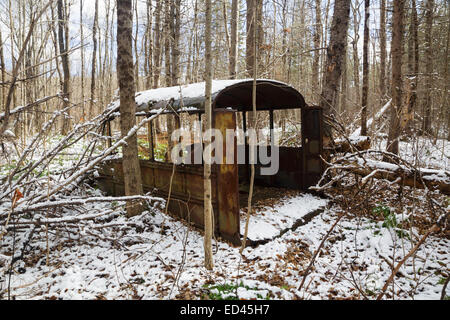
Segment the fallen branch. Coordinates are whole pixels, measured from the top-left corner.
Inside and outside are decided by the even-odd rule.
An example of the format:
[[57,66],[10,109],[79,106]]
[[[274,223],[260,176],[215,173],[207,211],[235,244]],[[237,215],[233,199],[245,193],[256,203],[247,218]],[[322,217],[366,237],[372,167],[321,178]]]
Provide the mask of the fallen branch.
[[[396,155],[378,150],[367,150],[345,155],[335,159],[330,163],[325,161],[328,167],[317,185],[311,190],[322,191],[332,186],[335,181],[342,178],[345,173],[352,173],[363,177],[363,182],[371,178],[385,179],[394,183],[421,189],[437,189],[446,195],[450,194],[450,172],[443,170],[437,170],[425,168],[417,168]],[[376,160],[366,157],[369,155],[381,156],[390,158],[393,163]],[[331,181],[327,180],[328,175],[332,175]]]
[[110,202],[115,201],[119,202],[124,201],[138,200],[155,201],[163,201],[163,199],[149,196],[139,195],[134,196],[114,197],[94,197],[90,198],[68,199],[56,201],[50,201],[42,202],[37,204],[21,207],[23,208],[18,207],[15,211],[16,214],[21,214],[26,212],[43,210],[57,207],[74,206],[84,205],[88,203],[105,202]]
[[436,224],[432,226],[420,240],[409,252],[397,265],[392,272],[381,291],[381,293],[377,296],[377,300],[381,300],[384,296],[388,287],[395,277],[399,271],[401,267],[409,258],[415,254],[415,253],[419,248],[431,234],[436,232],[440,230],[439,226]]

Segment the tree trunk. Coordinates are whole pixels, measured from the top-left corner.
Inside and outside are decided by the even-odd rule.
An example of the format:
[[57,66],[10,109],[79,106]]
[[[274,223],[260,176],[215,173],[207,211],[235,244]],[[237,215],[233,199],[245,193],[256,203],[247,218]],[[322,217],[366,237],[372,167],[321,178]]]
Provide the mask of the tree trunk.
[[145,63],[144,63],[146,71],[146,91],[152,87],[153,75],[153,62],[152,58],[153,52],[152,27],[152,1],[147,0],[146,4],[147,8],[147,25],[145,37]]
[[408,101],[406,108],[406,116],[404,126],[407,128],[410,122],[413,118],[413,115],[416,108],[417,94],[417,88],[419,72],[419,55],[418,32],[418,25],[416,4],[416,0],[411,0],[411,15],[409,27],[408,50],[408,82],[409,84],[408,89],[410,93]]
[[[120,97],[120,115],[121,135],[124,136],[136,125],[136,118],[135,113],[136,109],[135,96],[135,83],[133,65],[132,40],[133,13],[132,12],[132,0],[117,0],[117,67]],[[123,147],[123,168],[125,191],[125,196],[143,194],[141,178],[141,172],[138,157],[137,136],[133,135]],[[128,202],[126,209],[129,217],[137,215],[141,212],[141,204],[138,202]]]
[[386,0],[381,0],[380,17],[380,74],[379,83],[380,97],[381,105],[384,105],[386,101],[386,58],[387,54],[386,49]]
[[1,88],[2,98],[0,101],[1,106],[0,108],[0,112],[4,111],[4,107],[6,96],[6,89],[5,91],[6,86],[5,81],[6,83],[6,71],[3,46],[3,44],[2,33],[0,29],[0,60],[1,76],[1,80],[2,84]]
[[164,6],[165,12],[164,26],[165,34],[164,50],[165,52],[165,83],[166,87],[170,87],[171,85],[171,63],[170,59],[171,55],[170,53],[171,33],[171,27],[170,6],[170,2],[169,0],[165,0],[165,8]]
[[368,136],[367,127],[367,105],[368,101],[369,79],[369,66],[368,55],[369,46],[368,48],[369,38],[369,19],[370,15],[369,10],[370,4],[370,0],[365,0],[365,17],[364,28],[363,51],[363,78],[362,97],[362,101],[361,106],[362,104],[361,115],[361,136]]
[[230,79],[235,79],[237,72],[237,52],[238,34],[238,30],[239,10],[238,12],[239,4],[239,0],[232,0],[231,15],[231,37],[230,52],[229,71]]
[[358,46],[359,38],[359,32],[360,18],[358,18],[359,14],[359,7],[352,7],[353,15],[353,24],[354,38],[352,42],[352,46],[353,50],[352,54],[353,58],[353,76],[355,91],[355,100],[358,107],[361,100],[360,85],[360,63]]
[[[63,86],[64,108],[67,108],[70,104],[70,71],[69,67],[68,46],[69,38],[68,40],[67,34],[68,24],[67,7],[63,0],[58,0],[57,4],[58,8],[58,30],[59,48],[60,52],[63,71]],[[64,117],[63,124],[61,132],[62,135],[66,135],[70,130],[71,125],[70,122],[70,111],[67,111],[67,116]]]
[[181,0],[175,0],[175,4],[172,4],[173,14],[171,18],[172,20],[172,29],[171,27],[172,35],[172,73],[171,86],[175,86],[179,85],[180,73],[180,64],[179,66],[180,50],[179,46],[180,38],[180,27],[181,29],[180,20],[180,12]]
[[[213,260],[212,243],[212,236],[214,231],[212,205],[211,167],[210,161],[211,159],[211,154],[209,154],[204,162],[204,221],[205,229],[204,240],[205,262],[205,269],[212,270],[214,266]],[[211,44],[212,39],[211,34],[211,0],[206,0],[206,10],[205,33],[205,58],[206,62],[205,71],[205,78],[206,82],[205,87],[205,95],[206,99],[205,104],[205,110],[206,130],[211,130],[212,126],[212,110],[211,101],[212,79],[212,67]],[[205,141],[205,145],[211,143],[211,139],[210,141]]]
[[[347,34],[350,9],[350,0],[335,0],[333,19],[330,34],[330,42],[327,51],[327,59],[325,67],[323,84],[320,104],[323,108],[326,115],[333,117],[336,111],[339,92],[339,84],[342,72],[342,63],[345,56],[345,44],[347,40]],[[330,144],[332,138],[331,127],[325,123],[324,128],[324,145],[327,146]]]
[[432,135],[431,128],[431,119],[432,101],[431,94],[432,90],[433,74],[433,68],[432,35],[433,13],[434,4],[434,0],[427,0],[426,4],[425,21],[426,24],[425,31],[425,91],[424,89],[425,95],[423,107],[423,115],[422,132],[428,134]]
[[400,119],[402,104],[402,65],[403,43],[403,37],[404,27],[403,25],[404,9],[405,0],[394,1],[393,24],[393,32],[391,44],[392,58],[392,101],[389,132],[388,139],[387,151],[398,155],[399,149]]
[[[247,0],[247,10],[246,17],[247,21],[246,34],[247,34],[246,41],[246,62],[247,76],[252,77],[253,74],[254,62],[255,59],[260,66],[261,61],[259,52],[259,48],[254,48],[255,43],[254,38],[256,33],[256,44],[257,46],[261,45],[263,41],[262,18],[262,0]],[[254,28],[256,28],[256,32],[255,34]],[[254,57],[256,54],[256,60]]]
[[312,67],[312,74],[313,80],[312,78],[313,95],[315,101],[316,99],[315,97],[319,96],[320,92],[319,72],[320,56],[320,50],[319,50],[321,43],[322,28],[321,15],[321,0],[315,0],[315,25],[313,39],[315,52],[314,50],[314,57]]
[[98,19],[98,0],[95,0],[94,19],[92,33],[93,45],[93,49],[91,69],[91,86],[89,114],[89,119],[92,119],[96,113],[95,109],[96,89],[96,79],[97,57],[97,41]]
[[160,27],[161,19],[162,1],[157,1],[155,12],[155,22],[154,45],[155,43],[154,50],[154,54],[153,59],[154,69],[153,88],[159,88],[159,82],[161,71],[161,25]]
[[85,68],[84,41],[84,36],[83,15],[83,0],[80,0],[80,43],[81,47],[80,51],[81,57],[81,83],[82,113],[82,122],[86,121],[85,108],[85,93],[84,89],[85,85]]

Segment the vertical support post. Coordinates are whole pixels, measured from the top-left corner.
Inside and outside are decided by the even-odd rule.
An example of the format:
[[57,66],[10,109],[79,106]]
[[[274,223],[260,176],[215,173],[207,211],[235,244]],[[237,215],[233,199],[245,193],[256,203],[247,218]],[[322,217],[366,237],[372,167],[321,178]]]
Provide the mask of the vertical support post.
[[108,143],[108,147],[109,149],[112,145],[112,135],[111,122],[108,118],[107,124],[107,128],[108,140],[107,138]]
[[274,142],[274,132],[273,134],[274,126],[274,112],[271,108],[269,111],[270,130],[270,143],[273,144]]
[[[217,194],[218,212],[215,212],[215,217],[217,217],[218,227],[221,237],[229,241],[235,245],[240,245],[241,242],[240,237],[239,202],[238,172],[237,157],[237,138],[234,137],[233,149],[234,157],[233,164],[227,164],[226,138],[223,142],[223,155],[222,164],[216,165],[217,179]],[[213,128],[220,130],[223,137],[226,137],[226,130],[229,129],[235,130],[236,126],[236,113],[233,112],[215,109],[213,116]]]
[[[269,110],[270,134],[270,141],[268,146],[268,150],[270,150],[270,156],[272,156],[273,152],[272,148],[276,148],[278,146],[275,146],[274,125],[274,113],[273,109],[271,109]],[[273,175],[269,177],[269,178],[271,185],[274,185],[275,183],[275,176]]]
[[149,159],[154,162],[155,161],[154,154],[154,150],[153,131],[153,122],[152,120],[148,122],[147,127],[147,136],[149,147]]
[[324,163],[320,157],[323,155],[323,109],[320,107],[314,107],[311,106],[302,108],[302,133],[303,171],[303,179],[302,184],[304,191],[317,183],[322,175],[324,170]]
[[249,153],[248,142],[246,134],[247,134],[247,120],[246,111],[243,111],[243,118],[242,116],[243,122],[244,140],[245,160],[245,165],[244,163],[245,171],[245,176],[249,182],[250,179],[249,158]]

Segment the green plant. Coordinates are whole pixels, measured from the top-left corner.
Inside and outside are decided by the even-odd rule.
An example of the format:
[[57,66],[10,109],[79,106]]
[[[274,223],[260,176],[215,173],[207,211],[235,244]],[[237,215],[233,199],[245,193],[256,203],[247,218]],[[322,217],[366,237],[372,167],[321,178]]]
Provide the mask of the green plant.
[[[214,285],[215,286],[206,285],[202,286],[206,289],[206,293],[203,297],[208,299],[215,300],[239,300],[239,298],[236,294],[236,290],[239,288],[244,288],[249,291],[257,291],[259,288],[252,288],[248,286],[244,286],[243,281],[238,285],[230,284],[224,283],[226,284]],[[255,293],[257,298],[263,300],[270,300],[270,295],[263,296],[259,293]]]
[[[381,204],[374,208],[373,207],[372,213],[376,216],[382,216],[384,220],[382,226],[383,228],[392,229],[394,230],[399,238],[409,238],[409,236],[408,232],[401,228],[394,212],[391,212],[391,208],[387,206]],[[380,230],[374,232],[375,236],[376,235],[380,234]]]
[[168,145],[166,144],[158,143],[154,149],[154,155],[156,160],[160,161],[164,161],[168,150]]

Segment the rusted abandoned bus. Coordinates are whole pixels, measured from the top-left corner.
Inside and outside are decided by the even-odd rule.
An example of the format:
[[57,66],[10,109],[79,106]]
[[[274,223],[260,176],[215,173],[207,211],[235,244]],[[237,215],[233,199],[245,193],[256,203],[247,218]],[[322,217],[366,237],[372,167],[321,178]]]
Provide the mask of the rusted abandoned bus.
[[[301,141],[295,146],[269,146],[269,153],[273,152],[273,148],[278,148],[279,158],[279,169],[276,174],[268,176],[259,175],[259,170],[255,170],[255,185],[302,190],[306,190],[317,182],[324,170],[323,163],[320,157],[323,153],[322,138],[323,117],[322,110],[318,107],[307,106],[304,98],[296,89],[282,82],[262,79],[257,81],[256,92],[256,111],[269,113],[268,121],[270,129],[274,129],[274,111],[299,109],[301,113]],[[197,227],[203,228],[204,197],[203,176],[203,164],[179,164],[175,166],[171,163],[155,159],[155,137],[151,124],[148,135],[151,154],[148,160],[140,160],[144,191],[167,198],[171,185],[168,207],[170,213],[188,221]],[[216,235],[237,246],[241,243],[240,224],[240,197],[246,196],[243,186],[250,183],[250,163],[235,163],[213,164],[212,169],[212,200]],[[248,125],[248,112],[252,112],[252,80],[215,80],[212,89],[212,108],[213,128],[220,130],[225,137],[225,130],[240,128],[246,133]],[[136,94],[137,114],[149,116],[161,110],[161,102],[170,101],[170,106],[164,113],[169,114],[186,113],[201,120],[204,113],[205,93],[204,82],[177,87],[154,89]],[[101,189],[112,195],[124,195],[122,164],[120,158],[103,163],[99,171],[98,183]],[[244,146],[238,145],[237,137],[233,146],[235,156],[238,148],[244,148],[247,157],[249,152],[248,141],[244,139]],[[190,152],[195,149],[195,142],[185,148]],[[263,165],[256,162],[255,167],[259,168]]]

